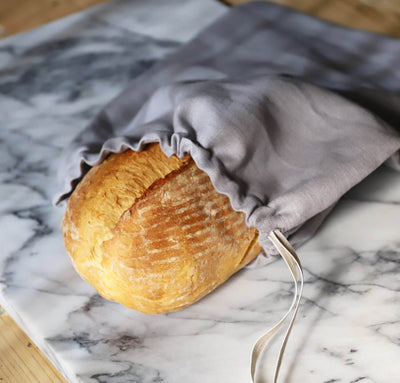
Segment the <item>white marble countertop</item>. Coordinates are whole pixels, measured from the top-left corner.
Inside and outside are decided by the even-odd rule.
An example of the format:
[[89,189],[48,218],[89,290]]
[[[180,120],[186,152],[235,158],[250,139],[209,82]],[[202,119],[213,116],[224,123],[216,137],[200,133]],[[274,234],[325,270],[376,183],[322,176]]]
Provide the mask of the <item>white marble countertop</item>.
[[[153,382],[176,383],[250,383],[249,363],[252,346],[259,335],[281,317],[291,303],[293,284],[283,261],[277,259],[265,267],[245,269],[204,299],[189,308],[167,315],[151,316],[135,312],[102,298],[76,274],[64,250],[60,229],[63,209],[53,208],[50,202],[54,188],[54,167],[61,150],[87,123],[104,104],[151,64],[174,50],[227,9],[214,1],[172,0],[161,2],[143,0],[134,2],[118,1],[82,12],[33,31],[2,40],[0,46],[0,302],[67,378],[70,382],[101,383]],[[350,192],[339,203],[313,239],[299,250],[305,271],[305,290],[299,314],[287,351],[281,377],[283,382],[362,383],[400,383],[400,174],[382,167]],[[267,353],[264,366],[269,377],[276,359]]]

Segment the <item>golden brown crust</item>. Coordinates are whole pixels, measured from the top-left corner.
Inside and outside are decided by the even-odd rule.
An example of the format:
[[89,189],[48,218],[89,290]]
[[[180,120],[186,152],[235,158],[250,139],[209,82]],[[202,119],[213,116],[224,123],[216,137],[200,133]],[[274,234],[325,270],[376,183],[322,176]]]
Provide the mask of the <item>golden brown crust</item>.
[[179,159],[174,156],[167,158],[156,143],[149,146],[142,152],[129,151],[111,156],[100,165],[91,169],[78,186],[70,198],[63,222],[63,234],[66,248],[78,272],[97,289],[102,296],[119,302],[128,307],[147,313],[162,313],[179,309],[191,304],[208,293],[253,259],[262,250],[258,244],[256,230],[246,227],[243,213],[234,212],[227,197],[215,191],[208,176],[197,167],[189,156]]

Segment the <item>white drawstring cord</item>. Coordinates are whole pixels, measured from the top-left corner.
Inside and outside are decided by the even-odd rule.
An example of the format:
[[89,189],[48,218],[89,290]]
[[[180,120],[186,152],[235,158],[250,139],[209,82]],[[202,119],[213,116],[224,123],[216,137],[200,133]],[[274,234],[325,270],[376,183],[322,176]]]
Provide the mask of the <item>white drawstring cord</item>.
[[[280,349],[274,373],[273,383],[277,383],[277,381],[284,353],[295,319],[298,311],[303,289],[304,278],[301,263],[295,251],[289,242],[279,230],[274,230],[269,233],[269,238],[287,265],[293,278],[295,286],[295,290],[292,302],[289,309],[280,321],[259,338],[253,348],[251,364],[251,371],[252,381],[256,383],[259,381],[256,374],[258,361],[269,340],[273,337],[282,326],[294,308],[294,312],[292,316]],[[299,286],[297,268],[300,275],[300,289]]]

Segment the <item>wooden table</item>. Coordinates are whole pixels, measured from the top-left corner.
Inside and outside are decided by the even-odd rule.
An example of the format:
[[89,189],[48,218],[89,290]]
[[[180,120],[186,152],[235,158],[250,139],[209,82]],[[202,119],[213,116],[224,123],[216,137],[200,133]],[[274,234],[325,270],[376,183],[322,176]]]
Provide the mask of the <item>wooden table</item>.
[[[382,33],[400,38],[400,0],[272,0],[275,2],[341,25]],[[0,307],[0,383],[66,383],[64,379],[41,352],[8,315]],[[37,26],[93,5],[105,2],[107,0],[77,0],[73,1],[51,0],[15,0],[11,2],[3,0],[0,4],[0,36],[11,35]],[[248,0],[224,0],[223,2],[229,5],[234,5],[246,2]]]
[[8,316],[3,310],[0,314],[0,383],[66,383],[66,381],[51,363],[20,328],[16,324],[9,315]]

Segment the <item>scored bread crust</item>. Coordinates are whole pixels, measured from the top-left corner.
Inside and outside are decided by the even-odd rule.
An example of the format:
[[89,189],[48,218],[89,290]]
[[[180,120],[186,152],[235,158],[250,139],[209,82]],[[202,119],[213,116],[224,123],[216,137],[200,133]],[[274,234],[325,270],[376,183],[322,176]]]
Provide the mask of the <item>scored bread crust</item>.
[[258,245],[256,229],[246,227],[244,213],[234,211],[231,206],[228,197],[216,192],[207,174],[200,170],[189,156],[179,160],[176,156],[165,157],[158,144],[151,144],[141,152],[128,151],[110,156],[102,163],[92,168],[78,185],[70,198],[62,225],[63,236],[67,251],[78,273],[96,288],[100,295],[129,307],[145,313],[163,313],[180,309],[193,303],[217,287],[258,255],[262,248]]

